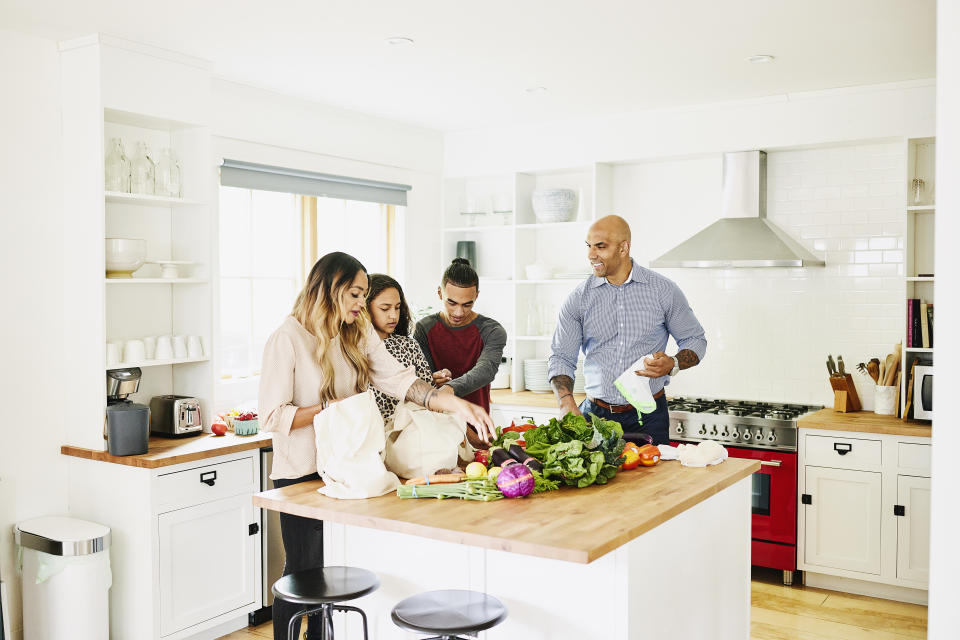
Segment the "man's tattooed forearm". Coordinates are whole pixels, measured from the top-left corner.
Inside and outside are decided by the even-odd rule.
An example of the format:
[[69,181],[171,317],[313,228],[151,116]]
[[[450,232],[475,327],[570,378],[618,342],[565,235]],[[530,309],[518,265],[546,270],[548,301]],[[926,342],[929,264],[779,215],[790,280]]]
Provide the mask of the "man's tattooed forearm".
[[678,352],[676,356],[681,370],[687,369],[696,366],[700,360],[696,353],[689,349],[685,349]]
[[563,375],[558,375],[550,379],[558,399],[562,399],[565,395],[572,395],[572,393],[574,382],[569,376]]

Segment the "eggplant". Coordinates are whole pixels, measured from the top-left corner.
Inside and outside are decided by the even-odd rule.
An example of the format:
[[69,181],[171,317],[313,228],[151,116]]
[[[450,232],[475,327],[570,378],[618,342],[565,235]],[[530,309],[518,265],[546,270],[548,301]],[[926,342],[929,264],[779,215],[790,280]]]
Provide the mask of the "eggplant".
[[524,449],[516,444],[511,444],[509,448],[509,453],[512,458],[528,467],[529,469],[542,473],[543,469],[542,463],[540,461],[526,453]]
[[624,432],[622,437],[625,441],[634,443],[641,447],[644,444],[653,444],[653,438],[648,434],[641,432]]
[[510,465],[519,463],[513,458],[508,451],[502,448],[492,448],[490,455],[491,466],[505,468]]

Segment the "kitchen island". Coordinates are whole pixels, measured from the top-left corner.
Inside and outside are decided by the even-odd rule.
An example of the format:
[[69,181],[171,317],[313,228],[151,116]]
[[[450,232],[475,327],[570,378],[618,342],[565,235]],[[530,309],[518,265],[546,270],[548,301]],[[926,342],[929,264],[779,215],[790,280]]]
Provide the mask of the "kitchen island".
[[[757,461],[730,459],[717,466],[703,469],[681,467],[677,461],[620,473],[607,485],[578,489],[566,488],[525,498],[483,502],[429,499],[401,500],[392,494],[362,501],[335,500],[317,493],[318,481],[255,494],[255,506],[323,520],[325,565],[356,565],[374,571],[382,582],[379,590],[356,602],[370,617],[371,639],[411,638],[390,622],[389,610],[401,599],[422,591],[450,588],[475,589],[500,598],[510,611],[507,621],[485,634],[490,638],[604,638],[749,638],[751,474],[760,468]],[[354,638],[360,629],[354,620],[336,622]]]

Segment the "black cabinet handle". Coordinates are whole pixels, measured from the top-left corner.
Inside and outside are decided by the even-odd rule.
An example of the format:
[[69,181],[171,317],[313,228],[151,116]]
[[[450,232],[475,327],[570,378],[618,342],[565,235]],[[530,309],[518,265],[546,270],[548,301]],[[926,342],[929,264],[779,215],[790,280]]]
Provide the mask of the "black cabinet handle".
[[897,516],[905,516],[905,506],[903,505],[894,505],[894,515]]
[[248,535],[253,536],[251,535],[256,535],[260,530],[259,524],[257,523],[252,523],[248,525]]
[[801,497],[801,503],[807,505],[811,505],[812,503],[812,498],[811,494],[802,494]]
[[217,472],[215,469],[214,471],[202,472],[200,476],[200,482],[212,487],[215,483],[217,476]]
[[835,442],[833,448],[839,455],[843,456],[852,451],[852,443],[845,443]]

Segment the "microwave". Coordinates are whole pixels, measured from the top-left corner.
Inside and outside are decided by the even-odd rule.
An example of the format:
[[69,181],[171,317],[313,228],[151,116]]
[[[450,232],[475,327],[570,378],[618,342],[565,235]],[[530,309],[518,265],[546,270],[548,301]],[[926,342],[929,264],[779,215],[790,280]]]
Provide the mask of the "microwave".
[[914,418],[924,420],[933,420],[932,396],[933,392],[933,366],[919,365],[914,367],[914,391],[913,395],[914,409]]

